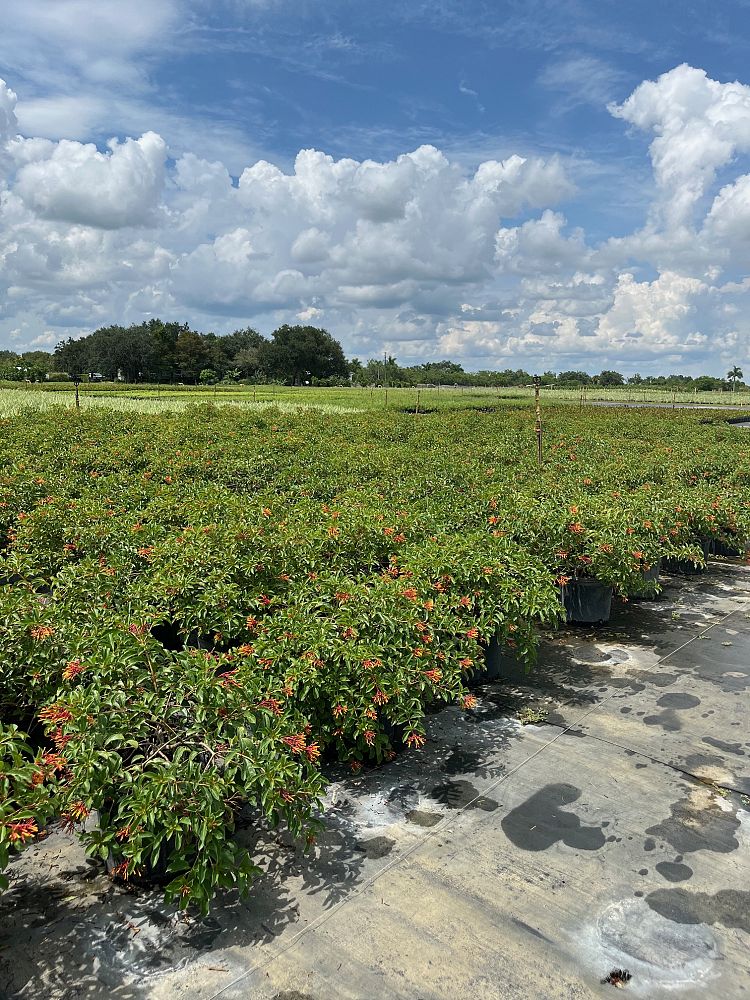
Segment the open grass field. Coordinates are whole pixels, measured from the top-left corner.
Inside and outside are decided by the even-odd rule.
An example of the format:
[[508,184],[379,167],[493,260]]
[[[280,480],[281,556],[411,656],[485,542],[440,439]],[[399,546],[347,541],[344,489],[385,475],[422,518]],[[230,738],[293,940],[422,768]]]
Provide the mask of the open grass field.
[[228,884],[249,885],[256,873],[252,852],[232,836],[240,810],[313,839],[327,765],[338,759],[355,772],[424,745],[428,709],[453,702],[470,713],[475,702],[466,684],[482,667],[490,640],[532,663],[539,633],[572,615],[592,588],[629,597],[654,592],[660,559],[700,566],[709,550],[743,551],[750,534],[750,439],[720,412],[611,410],[545,403],[544,463],[537,465],[533,408],[527,398],[476,392],[436,392],[418,415],[414,390],[376,391],[267,389],[215,406],[197,393],[122,392],[113,398],[88,389],[77,414],[69,392],[3,391],[33,408],[0,419],[0,645],[4,656],[0,698],[0,862],[29,842],[51,816],[79,832],[90,854],[120,878],[151,877],[165,881],[168,898],[206,910],[214,893]]
[[[533,387],[475,388],[471,387],[397,388],[323,388],[270,385],[244,386],[220,385],[209,387],[98,383],[81,385],[79,394],[81,408],[105,404],[111,408],[131,412],[155,413],[183,408],[187,404],[202,401],[223,404],[233,403],[252,406],[311,407],[324,410],[350,412],[374,409],[414,410],[477,409],[527,405],[534,397]],[[583,406],[600,402],[647,405],[711,407],[750,407],[750,391],[724,392],[684,392],[647,388],[601,389],[590,387],[583,391],[542,388],[542,401],[546,404],[565,403]],[[72,383],[56,383],[31,386],[0,382],[0,416],[9,415],[26,407],[43,408],[74,405],[75,392]]]

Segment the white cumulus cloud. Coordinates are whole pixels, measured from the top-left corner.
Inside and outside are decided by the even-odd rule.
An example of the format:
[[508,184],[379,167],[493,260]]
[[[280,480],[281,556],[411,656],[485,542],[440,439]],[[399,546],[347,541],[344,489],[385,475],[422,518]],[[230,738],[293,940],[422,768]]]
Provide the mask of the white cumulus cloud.
[[28,207],[42,218],[109,229],[147,224],[152,221],[162,193],[167,146],[159,135],[149,132],[136,140],[128,139],[121,143],[111,139],[107,153],[102,153],[93,145],[64,140],[49,147],[49,155],[22,166],[18,173],[14,190]]

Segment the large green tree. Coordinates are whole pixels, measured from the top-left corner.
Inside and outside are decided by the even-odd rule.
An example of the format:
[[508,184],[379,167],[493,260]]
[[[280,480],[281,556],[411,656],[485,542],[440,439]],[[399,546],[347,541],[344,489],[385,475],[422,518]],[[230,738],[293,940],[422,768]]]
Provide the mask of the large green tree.
[[260,365],[267,374],[290,384],[302,384],[311,378],[329,378],[333,376],[348,376],[349,369],[340,344],[326,330],[310,326],[296,325],[283,325],[274,331],[272,340],[262,345],[259,350]]

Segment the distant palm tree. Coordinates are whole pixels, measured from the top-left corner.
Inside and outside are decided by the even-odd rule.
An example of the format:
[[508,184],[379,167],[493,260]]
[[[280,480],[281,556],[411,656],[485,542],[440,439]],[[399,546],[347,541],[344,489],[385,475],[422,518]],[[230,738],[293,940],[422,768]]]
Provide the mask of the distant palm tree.
[[739,367],[735,365],[727,374],[727,378],[732,384],[732,391],[734,391],[736,387],[736,381],[743,379],[743,372]]

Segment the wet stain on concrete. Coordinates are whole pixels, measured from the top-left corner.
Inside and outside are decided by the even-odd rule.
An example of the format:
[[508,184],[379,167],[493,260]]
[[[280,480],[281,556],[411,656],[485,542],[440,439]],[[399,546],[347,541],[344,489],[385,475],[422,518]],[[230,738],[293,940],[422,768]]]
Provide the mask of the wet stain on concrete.
[[687,865],[674,862],[658,862],[655,867],[657,872],[668,881],[673,882],[679,882],[689,880],[693,874],[693,870]]
[[542,933],[525,922],[515,917],[512,917],[512,922],[521,929],[539,939],[549,944],[552,944],[551,940]]
[[644,842],[644,851],[649,852],[653,851],[655,849],[656,845],[655,841],[649,837]]
[[443,819],[442,814],[428,811],[418,810],[410,810],[406,815],[406,821],[425,828],[429,828],[437,825]]
[[512,843],[525,850],[542,851],[559,842],[569,847],[582,850],[599,850],[605,843],[605,835],[598,826],[583,826],[577,814],[561,809],[580,799],[581,791],[573,785],[561,783],[546,786],[507,814],[501,821],[502,829]]
[[639,870],[638,874],[642,876],[644,876],[648,874],[649,870],[647,868],[643,868]]
[[720,924],[727,928],[735,928],[750,933],[750,892],[731,889],[721,890],[712,895],[707,893],[693,893],[685,889],[658,889],[646,896],[646,901],[651,909],[673,922],[684,924]]
[[479,809],[488,812],[493,811],[498,808],[498,803],[494,800],[481,795],[473,784],[465,779],[455,781],[448,781],[433,788],[430,792],[430,796],[449,808],[454,809],[468,808]]
[[611,659],[609,654],[602,652],[596,645],[587,643],[572,648],[571,652],[576,660],[582,663],[589,664],[596,664],[603,663]]
[[666,732],[676,732],[681,730],[682,726],[681,722],[675,711],[670,709],[662,712],[657,715],[652,715],[644,717],[643,721],[645,725],[652,726],[659,726]]
[[746,752],[739,743],[731,743],[720,740],[710,736],[704,736],[702,739],[703,742],[724,752],[733,754],[739,756],[745,756]]
[[296,990],[291,990],[289,991],[284,991],[275,995],[271,1000],[315,1000],[315,998],[308,994],[305,994]]
[[723,764],[723,758],[716,755],[695,753],[688,756],[684,761],[686,769],[717,766]]
[[671,692],[664,695],[656,702],[659,707],[678,709],[687,709],[696,707],[701,704],[700,699],[695,696],[681,692]]
[[700,704],[700,699],[692,695],[680,692],[664,694],[657,702],[657,706],[663,709],[658,715],[645,716],[643,720],[644,724],[651,726],[659,726],[666,732],[673,732],[680,731],[683,726],[677,712],[695,707]]
[[372,860],[379,859],[388,855],[392,850],[396,842],[388,837],[380,836],[364,841],[359,841],[356,845],[356,850],[364,853],[365,857]]
[[670,844],[675,852],[682,855],[701,850],[706,850],[718,853],[730,853],[740,846],[735,834],[741,825],[735,810],[723,810],[710,790],[703,788],[694,790],[688,797],[672,804],[670,817],[647,829],[646,833]]

